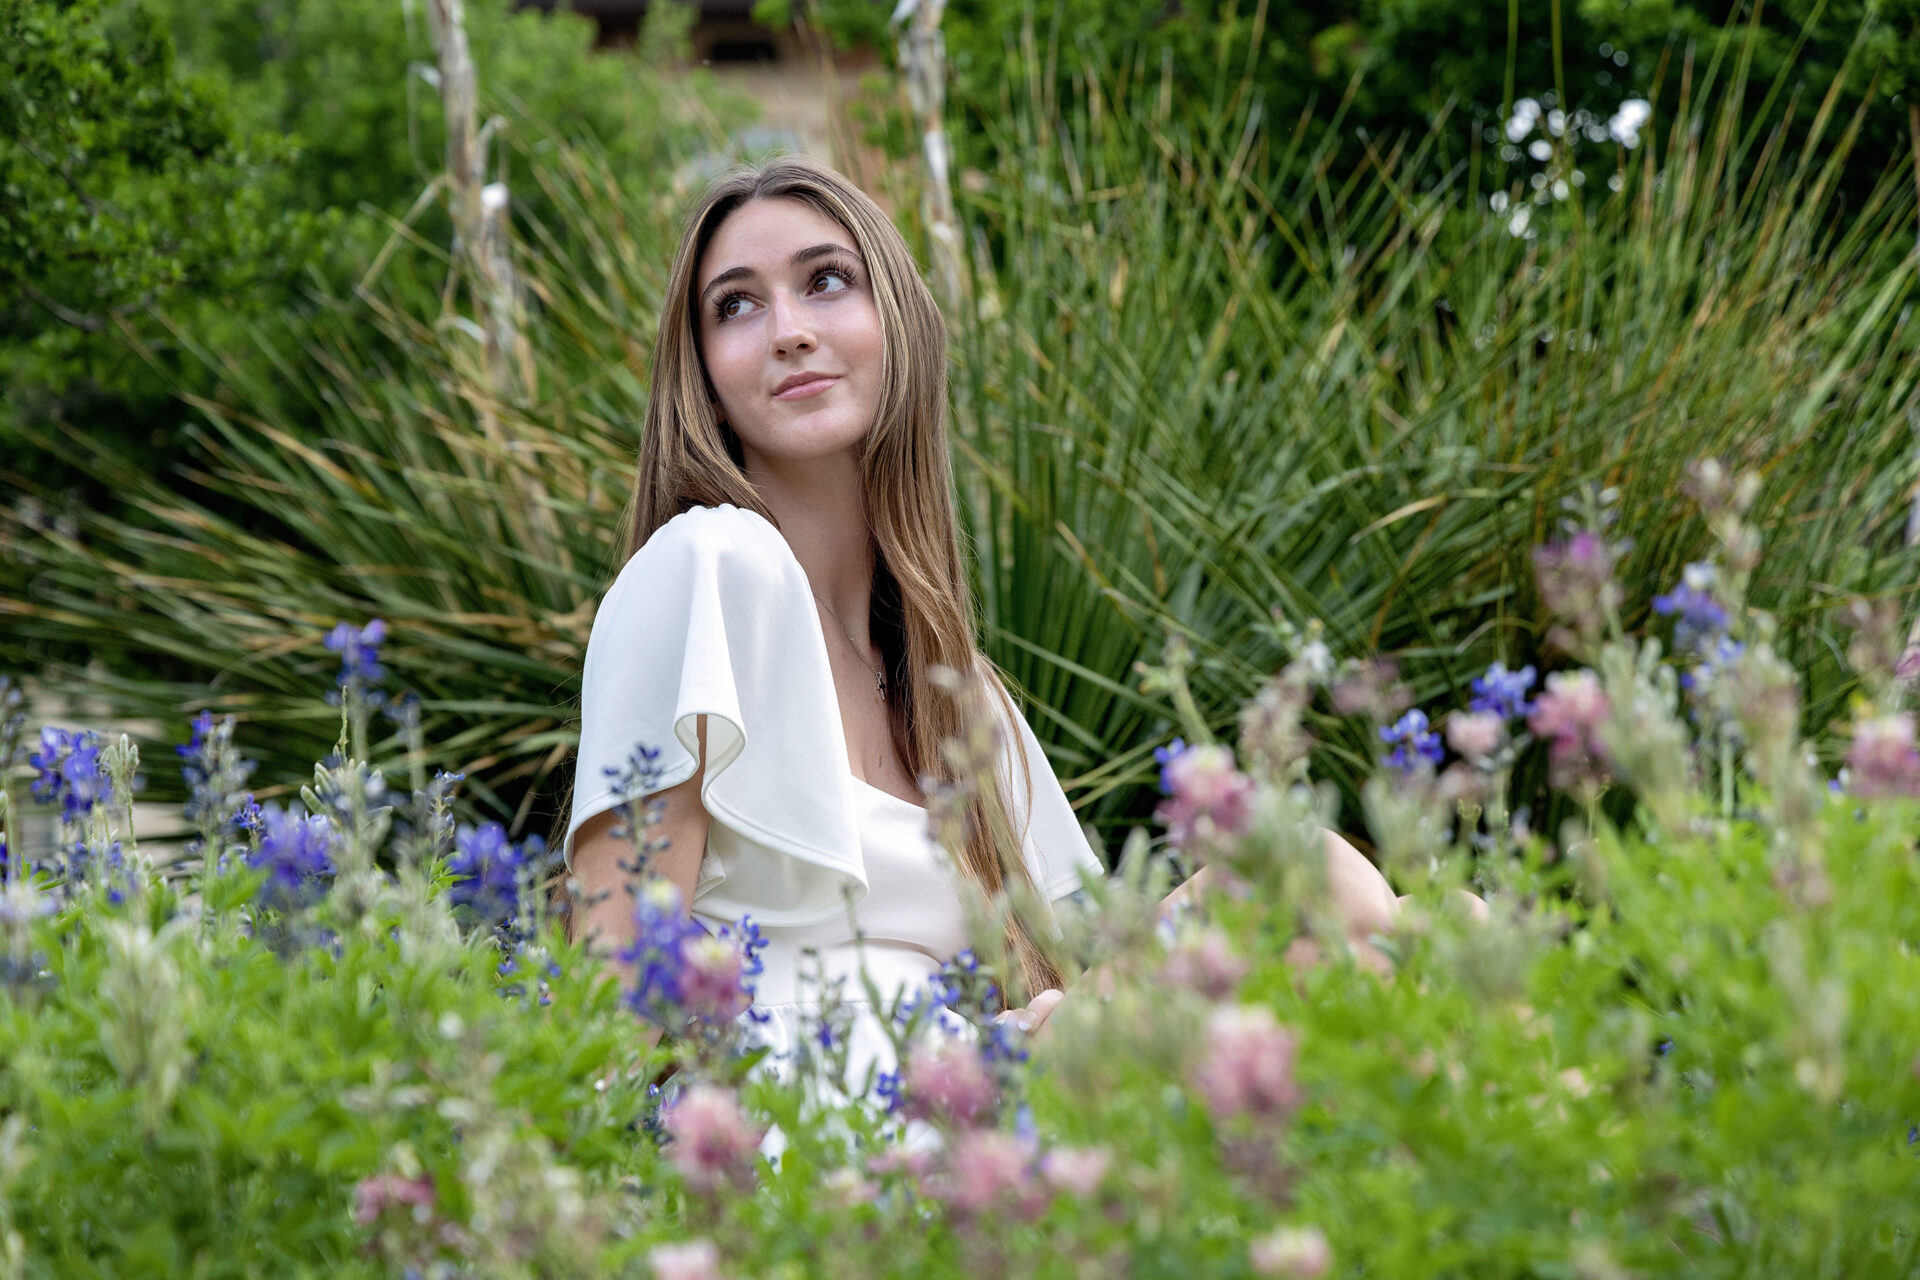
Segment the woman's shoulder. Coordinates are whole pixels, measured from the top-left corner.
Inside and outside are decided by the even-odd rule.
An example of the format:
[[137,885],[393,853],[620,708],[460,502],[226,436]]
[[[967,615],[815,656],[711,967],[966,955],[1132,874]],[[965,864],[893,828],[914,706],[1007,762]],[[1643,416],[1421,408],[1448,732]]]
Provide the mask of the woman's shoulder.
[[644,589],[659,590],[677,582],[688,588],[697,580],[711,580],[752,589],[771,586],[801,572],[783,535],[767,518],[754,511],[729,504],[691,507],[664,522],[627,561],[606,594],[608,600]]

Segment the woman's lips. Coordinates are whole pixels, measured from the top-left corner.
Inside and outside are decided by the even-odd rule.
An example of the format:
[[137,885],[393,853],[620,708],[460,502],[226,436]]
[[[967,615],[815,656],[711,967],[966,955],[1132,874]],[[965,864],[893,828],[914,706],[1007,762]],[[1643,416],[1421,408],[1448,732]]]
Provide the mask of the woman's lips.
[[785,400],[795,400],[809,397],[820,393],[839,381],[838,377],[827,376],[814,379],[777,393],[774,398]]

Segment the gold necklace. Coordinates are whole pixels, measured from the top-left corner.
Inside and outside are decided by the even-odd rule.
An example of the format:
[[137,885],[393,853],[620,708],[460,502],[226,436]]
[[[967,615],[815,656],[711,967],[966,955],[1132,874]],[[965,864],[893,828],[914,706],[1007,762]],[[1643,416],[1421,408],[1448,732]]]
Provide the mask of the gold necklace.
[[[839,618],[836,611],[822,598],[816,592],[812,592],[817,600],[841,628],[849,643],[850,648],[858,655],[858,646],[843,622]],[[876,690],[883,700],[887,692],[884,664],[875,670],[876,680]]]

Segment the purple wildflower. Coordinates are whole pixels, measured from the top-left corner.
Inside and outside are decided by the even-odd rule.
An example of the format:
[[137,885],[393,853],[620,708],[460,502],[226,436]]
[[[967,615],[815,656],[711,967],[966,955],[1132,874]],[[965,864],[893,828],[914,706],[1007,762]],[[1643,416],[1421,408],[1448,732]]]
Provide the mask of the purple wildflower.
[[332,826],[326,815],[308,816],[272,805],[263,810],[260,849],[248,855],[248,866],[268,872],[258,894],[261,906],[284,911],[312,903],[325,893],[324,882],[336,872],[331,856]]
[[92,731],[73,732],[50,726],[42,728],[40,750],[30,755],[29,763],[39,772],[29,788],[36,801],[45,804],[62,803],[62,819],[72,822],[90,813],[95,804],[105,802],[112,794],[112,785],[102,766],[100,755],[103,744],[98,734]]
[[31,793],[37,802],[51,804],[60,798],[62,778],[62,765],[72,746],[72,733],[54,726],[45,726],[41,729],[39,750],[29,755],[29,763],[39,772],[31,784]]
[[231,716],[216,721],[211,712],[204,709],[191,723],[191,740],[174,748],[182,759],[181,772],[190,794],[183,813],[190,822],[228,822],[236,809],[242,810],[254,801],[251,793],[243,790],[244,782],[256,764],[239,756],[232,743],[234,722]]
[[1674,642],[1676,650],[1704,651],[1716,635],[1724,631],[1728,621],[1726,610],[1710,593],[1715,580],[1715,569],[1711,563],[1700,562],[1687,565],[1683,571],[1682,580],[1671,592],[1654,597],[1651,603],[1656,614],[1676,617]]
[[636,930],[633,944],[619,952],[617,959],[636,968],[636,984],[626,993],[625,1001],[636,1014],[668,1029],[676,1029],[691,1016],[715,1025],[746,1013],[752,1015],[753,978],[764,970],[759,954],[770,942],[748,916],[712,935],[686,911],[672,882],[655,877],[636,896],[634,915]]
[[1188,749],[1183,738],[1175,737],[1168,746],[1155,748],[1154,757],[1160,768],[1159,786],[1162,794],[1171,795],[1174,790],[1172,770],[1173,762]]
[[1515,671],[1508,671],[1503,662],[1494,662],[1483,675],[1474,679],[1470,686],[1474,696],[1469,704],[1469,710],[1478,713],[1494,713],[1507,720],[1524,717],[1533,709],[1526,696],[1534,686],[1537,673],[1532,664]]
[[245,792],[239,797],[240,806],[231,819],[231,824],[236,830],[258,834],[264,829],[264,816],[262,808],[251,792]]
[[342,655],[342,667],[336,682],[343,688],[355,682],[363,686],[374,684],[384,677],[385,672],[379,663],[379,647],[385,639],[387,627],[383,620],[374,619],[361,629],[346,622],[338,623],[326,638],[325,645],[328,650]]
[[1431,731],[1428,719],[1421,710],[1408,710],[1392,727],[1384,727],[1378,730],[1383,743],[1397,744],[1385,761],[1389,766],[1404,774],[1411,774],[1420,768],[1423,760],[1428,766],[1437,765],[1444,756],[1444,749],[1439,735]]
[[886,1104],[887,1114],[894,1114],[900,1111],[904,1104],[903,1080],[900,1072],[883,1072],[877,1073],[873,1087],[873,1094]]
[[[453,877],[447,899],[457,907],[464,907],[489,924],[498,924],[512,918],[518,905],[521,874],[528,861],[526,851],[509,842],[505,829],[499,822],[488,822],[478,828],[462,823],[455,834],[456,848],[447,866]],[[527,845],[539,845],[536,854],[544,851],[544,843],[532,836]]]

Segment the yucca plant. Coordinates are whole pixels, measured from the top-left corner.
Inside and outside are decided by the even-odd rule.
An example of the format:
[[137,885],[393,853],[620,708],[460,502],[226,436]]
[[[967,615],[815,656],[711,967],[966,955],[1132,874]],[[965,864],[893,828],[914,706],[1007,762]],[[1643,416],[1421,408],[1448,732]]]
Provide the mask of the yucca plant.
[[[1915,474],[1914,204],[1899,160],[1866,208],[1842,208],[1831,193],[1854,132],[1822,103],[1806,150],[1781,153],[1782,120],[1737,119],[1739,69],[1672,67],[1668,127],[1619,155],[1611,189],[1555,193],[1519,180],[1496,201],[1431,170],[1423,140],[1362,140],[1368,173],[1339,190],[1314,179],[1344,140],[1335,129],[1271,139],[1229,85],[1210,104],[1172,104],[1147,58],[1087,60],[1083,94],[1069,104],[1022,92],[1023,77],[1057,51],[1011,52],[1005,98],[978,113],[1001,161],[961,202],[980,247],[980,314],[958,327],[958,417],[993,641],[1049,714],[1055,739],[1100,813],[1127,813],[1164,724],[1127,677],[1171,629],[1201,654],[1196,696],[1217,721],[1317,622],[1337,656],[1386,652],[1425,699],[1459,689],[1491,662],[1553,664],[1527,557],[1582,492],[1618,491],[1621,533],[1632,540],[1627,598],[1647,601],[1700,555],[1706,531],[1675,505],[1687,459],[1708,452],[1759,468],[1773,554],[1754,599],[1780,617],[1788,651],[1808,685],[1808,727],[1823,731],[1850,689],[1830,620],[1842,592],[1910,596],[1917,580],[1906,502]],[[1378,747],[1367,728],[1322,726],[1329,772],[1343,780]]]
[[[1033,695],[1032,717],[1089,819],[1113,827],[1139,819],[1150,801],[1150,754],[1171,726],[1135,685],[1134,663],[1157,657],[1169,627],[1196,650],[1195,697],[1217,724],[1315,622],[1337,654],[1392,654],[1422,699],[1458,691],[1492,659],[1551,661],[1525,555],[1582,492],[1620,490],[1628,600],[1662,591],[1706,544],[1700,523],[1673,501],[1686,460],[1707,453],[1761,470],[1771,569],[1754,587],[1806,681],[1809,730],[1823,730],[1848,689],[1825,618],[1843,593],[1910,594],[1916,559],[1902,538],[1913,471],[1912,195],[1894,173],[1866,208],[1836,206],[1828,182],[1851,133],[1830,119],[1805,153],[1780,154],[1765,121],[1738,120],[1708,72],[1676,67],[1664,133],[1619,157],[1617,190],[1536,206],[1529,236],[1448,172],[1431,173],[1421,140],[1370,141],[1367,170],[1338,189],[1281,160],[1351,145],[1333,120],[1271,137],[1229,85],[1205,103],[1163,94],[1149,56],[1086,52],[1081,94],[1056,102],[1032,46],[1016,51],[1002,101],[953,104],[993,139],[997,165],[957,196],[975,254],[970,303],[953,316],[957,458],[992,652]],[[333,660],[312,640],[336,620],[387,619],[390,663],[421,699],[437,763],[467,772],[472,798],[518,828],[547,823],[569,745],[579,659],[595,603],[616,568],[659,290],[679,215],[697,183],[693,158],[673,176],[611,173],[587,145],[540,145],[522,160],[568,228],[520,227],[534,377],[511,403],[486,389],[464,315],[443,302],[447,253],[400,230],[361,294],[315,324],[305,350],[276,352],[271,380],[215,350],[203,356],[231,374],[221,393],[191,405],[201,424],[194,453],[165,476],[134,472],[81,427],[64,443],[91,456],[148,519],[84,518],[76,534],[0,514],[0,529],[41,568],[33,591],[0,603],[10,628],[165,660],[187,679],[99,682],[122,712],[171,718],[204,705],[276,726],[248,742],[272,777],[296,774],[338,730],[305,696]],[[1366,727],[1321,723],[1322,773],[1350,788],[1377,744]]]

